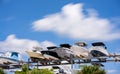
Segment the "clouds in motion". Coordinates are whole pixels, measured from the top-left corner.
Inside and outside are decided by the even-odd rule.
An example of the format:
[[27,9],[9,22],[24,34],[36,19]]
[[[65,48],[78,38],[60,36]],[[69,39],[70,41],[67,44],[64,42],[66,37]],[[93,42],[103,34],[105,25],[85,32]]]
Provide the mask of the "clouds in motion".
[[1,41],[0,42],[0,47],[1,51],[15,51],[23,54],[26,52],[24,51],[30,50],[34,47],[36,46],[39,47],[43,47],[44,48],[50,46],[54,46],[55,44],[51,42],[46,40],[47,41],[39,42],[35,40],[25,39],[21,39],[17,38],[14,34],[12,34],[10,35],[5,39],[7,40]]
[[115,24],[114,24],[109,20],[108,19],[99,17],[99,15],[95,9],[83,8],[84,5],[80,3],[76,4],[68,4],[63,7],[62,7],[61,11],[53,14],[50,14],[41,19],[39,19],[33,22],[33,29],[36,31],[44,32],[47,31],[55,32],[56,34],[72,38],[73,39],[77,39],[94,40],[103,40],[107,41],[110,40],[119,39],[120,37],[120,31],[116,28]]

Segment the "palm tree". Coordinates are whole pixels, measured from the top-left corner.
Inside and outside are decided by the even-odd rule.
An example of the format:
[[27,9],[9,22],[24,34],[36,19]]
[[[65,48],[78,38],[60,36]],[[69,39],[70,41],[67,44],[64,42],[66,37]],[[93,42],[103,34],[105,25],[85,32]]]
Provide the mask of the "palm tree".
[[83,66],[81,70],[76,73],[79,74],[106,74],[105,70],[100,68],[100,66]]

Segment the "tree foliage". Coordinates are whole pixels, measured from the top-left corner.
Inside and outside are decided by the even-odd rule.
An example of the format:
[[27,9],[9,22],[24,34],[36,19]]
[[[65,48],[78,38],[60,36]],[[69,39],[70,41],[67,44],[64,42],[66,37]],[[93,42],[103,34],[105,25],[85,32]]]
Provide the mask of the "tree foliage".
[[1,67],[0,70],[0,74],[5,74],[5,73]]
[[54,74],[53,70],[52,69],[50,70],[46,68],[47,69],[39,69],[35,68],[31,70],[28,70],[28,69],[27,65],[23,65],[22,67],[22,71],[16,71],[15,74]]
[[22,71],[25,72],[29,71],[28,70],[28,68],[27,64],[24,64],[22,67]]
[[105,70],[100,68],[99,66],[83,66],[81,70],[80,71],[79,70],[77,74],[106,74]]

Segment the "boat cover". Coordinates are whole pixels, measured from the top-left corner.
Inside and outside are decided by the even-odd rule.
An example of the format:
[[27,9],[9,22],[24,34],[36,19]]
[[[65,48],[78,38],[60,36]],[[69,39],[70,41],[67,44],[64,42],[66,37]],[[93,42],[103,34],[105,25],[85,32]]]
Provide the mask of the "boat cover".
[[93,45],[91,46],[104,46],[106,45],[102,42],[96,42],[91,44]]
[[53,49],[58,47],[55,46],[50,46],[52,47],[47,47],[48,50]]
[[69,48],[72,46],[69,44],[60,44],[60,47],[64,47]]

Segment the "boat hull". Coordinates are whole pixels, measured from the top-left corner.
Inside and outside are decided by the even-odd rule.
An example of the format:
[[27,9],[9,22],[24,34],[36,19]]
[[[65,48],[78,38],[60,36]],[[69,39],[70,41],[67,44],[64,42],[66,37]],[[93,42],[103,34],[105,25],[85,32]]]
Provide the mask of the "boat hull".
[[73,53],[75,57],[82,58],[90,59],[92,56],[89,52],[88,50],[87,52],[87,49],[83,47],[77,46],[72,46],[74,47],[70,47],[72,48],[70,49]]
[[103,47],[99,47],[95,46],[97,47],[91,47],[90,50],[90,54],[91,52],[92,56],[97,57],[106,56],[110,56],[110,55],[107,50]]
[[30,58],[33,58],[44,59],[44,56],[40,53],[34,52],[26,51]]

